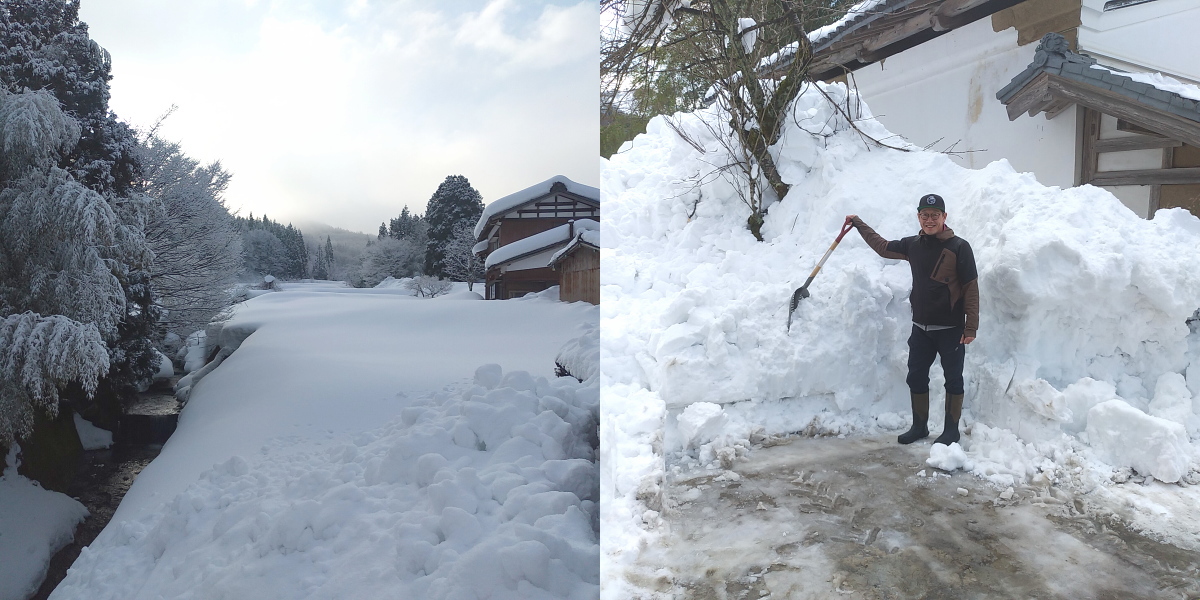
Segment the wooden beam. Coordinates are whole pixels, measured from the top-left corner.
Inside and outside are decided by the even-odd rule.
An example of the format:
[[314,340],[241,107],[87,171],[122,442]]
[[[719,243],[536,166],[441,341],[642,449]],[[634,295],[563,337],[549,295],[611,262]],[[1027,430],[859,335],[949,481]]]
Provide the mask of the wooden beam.
[[1113,171],[1100,172],[1095,174],[1089,183],[1099,186],[1145,185],[1165,185],[1200,184],[1200,167],[1183,168]]
[[1100,123],[1100,113],[1087,107],[1080,107],[1083,112],[1082,150],[1081,152],[1082,160],[1079,180],[1081,185],[1091,183],[1098,167],[1098,152],[1094,149],[1099,137]]
[[1049,91],[1049,73],[1040,73],[1029,82],[1012,97],[1006,106],[1006,110],[1010,121],[1014,121],[1023,114],[1028,112],[1032,117],[1042,110],[1053,98]]
[[[1148,218],[1152,219],[1159,208],[1161,204],[1162,185],[1152,185],[1149,201],[1148,214]],[[1161,164],[1163,169],[1171,169],[1173,165],[1173,158],[1174,150],[1171,146],[1163,149],[1163,158]]]
[[1117,119],[1116,128],[1119,131],[1142,134],[1145,135],[1162,137],[1160,136],[1162,135],[1155,132],[1139,126],[1122,119]]
[[1167,138],[1142,136],[1144,137],[1130,137],[1100,140],[1095,143],[1095,151],[1100,152],[1117,152],[1149,149],[1181,147],[1183,143],[1179,141]]
[[1130,98],[1105,89],[1057,76],[1042,73],[1049,76],[1048,87],[1052,95],[1070,100],[1076,103],[1125,120],[1166,137],[1176,139],[1193,146],[1200,146],[1200,122],[1190,120],[1173,114],[1155,110]]

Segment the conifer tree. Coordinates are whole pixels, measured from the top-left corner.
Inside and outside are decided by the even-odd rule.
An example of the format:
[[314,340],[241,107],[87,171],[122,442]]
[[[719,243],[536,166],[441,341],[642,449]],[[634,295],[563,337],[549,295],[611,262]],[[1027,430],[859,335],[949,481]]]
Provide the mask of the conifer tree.
[[468,222],[473,227],[483,210],[481,195],[469,183],[466,177],[459,175],[450,175],[442,182],[429,201],[424,219],[428,225],[428,239],[425,258],[425,273],[441,277],[445,275],[445,247],[453,235],[455,227]]

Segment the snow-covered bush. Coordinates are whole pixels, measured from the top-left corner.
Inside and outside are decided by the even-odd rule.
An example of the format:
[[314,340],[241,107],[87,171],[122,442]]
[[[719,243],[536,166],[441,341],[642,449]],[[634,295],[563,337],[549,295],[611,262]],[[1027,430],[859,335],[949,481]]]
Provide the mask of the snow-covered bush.
[[424,275],[420,275],[405,282],[404,287],[412,292],[418,297],[427,298],[432,298],[447,293],[452,287],[452,282],[438,278]]

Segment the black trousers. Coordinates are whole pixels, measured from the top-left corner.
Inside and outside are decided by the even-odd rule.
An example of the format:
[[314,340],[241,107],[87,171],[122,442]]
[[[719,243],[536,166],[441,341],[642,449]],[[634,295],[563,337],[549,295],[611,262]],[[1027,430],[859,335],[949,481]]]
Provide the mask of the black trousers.
[[914,325],[908,342],[910,350],[908,362],[909,372],[906,381],[913,394],[929,393],[929,370],[935,358],[939,356],[945,379],[945,388],[948,394],[964,394],[963,372],[965,356],[965,345],[960,342],[965,329],[961,326],[948,329],[926,331]]

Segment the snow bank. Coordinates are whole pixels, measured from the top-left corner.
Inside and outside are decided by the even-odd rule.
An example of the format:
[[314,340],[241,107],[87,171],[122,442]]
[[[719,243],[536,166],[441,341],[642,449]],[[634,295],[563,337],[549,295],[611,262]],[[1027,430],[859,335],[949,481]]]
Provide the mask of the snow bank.
[[203,589],[204,597],[464,598],[537,599],[595,597],[599,587],[597,467],[591,441],[598,422],[598,383],[579,384],[572,378],[545,379],[522,371],[503,373],[498,364],[478,368],[474,383],[456,393],[440,392],[412,401],[391,424],[315,450],[297,442],[274,442],[247,456],[236,455],[208,470],[186,489],[145,516],[107,529],[81,556],[52,598],[124,599],[153,590],[154,597],[183,598]]
[[583,334],[565,343],[558,353],[555,359],[555,364],[562,367],[572,376],[579,380],[584,381],[591,379],[598,373],[600,364],[599,333],[598,323],[586,323],[581,327]]
[[0,477],[0,600],[23,600],[33,595],[44,579],[51,556],[72,541],[76,526],[88,516],[88,510],[77,501],[63,494],[47,490],[16,472],[19,447],[15,443],[6,458],[4,473]]
[[[745,228],[748,213],[734,182],[713,170],[728,162],[712,131],[727,126],[715,109],[675,116],[677,127],[699,142],[700,150],[687,143],[660,117],[607,163],[602,182],[604,201],[601,344],[605,449],[602,484],[606,538],[605,560],[619,567],[652,532],[653,512],[667,456],[696,451],[678,416],[695,403],[719,404],[728,416],[721,433],[729,443],[803,430],[848,432],[896,428],[895,415],[909,415],[905,381],[911,278],[907,262],[880,259],[855,233],[848,234],[809,288],[812,296],[799,303],[790,333],[784,330],[789,299],[836,236],[846,214],[856,214],[889,240],[916,234],[915,199],[934,191],[948,200],[948,225],[975,248],[981,298],[980,336],[967,351],[965,422],[980,425],[962,443],[979,476],[1023,481],[1075,451],[1094,407],[1118,398],[1134,411],[1194,427],[1200,368],[1193,368],[1200,344],[1186,322],[1200,304],[1200,220],[1181,209],[1160,210],[1152,221],[1140,219],[1107,192],[1095,187],[1046,188],[1001,160],[977,171],[959,167],[947,156],[911,148],[906,152],[869,145],[844,116],[858,111],[857,130],[893,145],[904,145],[872,118],[864,103],[840,85],[821,86],[842,111],[811,88],[795,102],[780,143],[771,149],[791,193],[769,207],[760,243]],[[1113,467],[1155,464],[1167,479],[1197,462],[1190,441],[1159,430],[1151,456],[1105,454]],[[942,374],[935,366],[930,424],[936,435],[942,421]]]
[[589,598],[598,595],[598,478],[595,453],[599,382],[554,377],[554,356],[561,346],[597,322],[598,308],[587,304],[534,301],[424,301],[384,291],[288,285],[284,290],[247,301],[206,334],[211,343],[233,351],[193,386],[175,433],[136,480],[107,527],[80,558],[52,598],[216,597],[459,598]]

